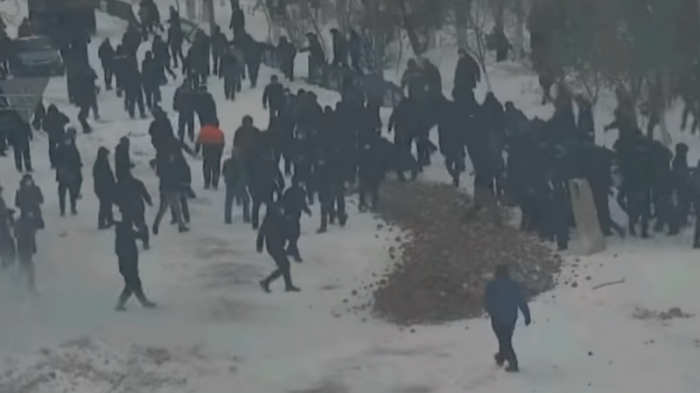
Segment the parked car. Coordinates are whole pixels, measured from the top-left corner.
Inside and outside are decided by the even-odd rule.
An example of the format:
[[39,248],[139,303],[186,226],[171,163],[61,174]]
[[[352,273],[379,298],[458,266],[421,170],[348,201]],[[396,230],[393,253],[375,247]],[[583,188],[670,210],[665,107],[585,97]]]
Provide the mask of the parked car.
[[10,60],[10,70],[13,76],[17,77],[40,76],[49,76],[62,75],[65,70],[62,58],[59,51],[54,47],[48,37],[38,36],[33,36],[29,37],[15,39],[12,43],[13,53]]

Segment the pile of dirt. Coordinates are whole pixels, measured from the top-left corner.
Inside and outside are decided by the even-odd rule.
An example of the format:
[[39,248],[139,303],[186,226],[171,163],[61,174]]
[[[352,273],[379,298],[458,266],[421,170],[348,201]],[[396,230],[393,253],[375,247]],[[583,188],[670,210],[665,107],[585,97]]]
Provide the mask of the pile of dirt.
[[[374,288],[373,312],[383,318],[401,325],[441,323],[483,315],[483,295],[485,285],[499,263],[508,265],[514,278],[522,283],[525,294],[530,297],[553,288],[562,258],[537,239],[508,225],[497,226],[489,222],[486,211],[466,219],[466,213],[471,206],[471,200],[464,194],[449,185],[414,182],[406,183],[387,181],[381,191],[381,203],[377,213],[386,221],[403,229],[408,234],[398,239],[401,244],[398,250],[390,251],[399,262]],[[504,218],[508,211],[502,210]]]

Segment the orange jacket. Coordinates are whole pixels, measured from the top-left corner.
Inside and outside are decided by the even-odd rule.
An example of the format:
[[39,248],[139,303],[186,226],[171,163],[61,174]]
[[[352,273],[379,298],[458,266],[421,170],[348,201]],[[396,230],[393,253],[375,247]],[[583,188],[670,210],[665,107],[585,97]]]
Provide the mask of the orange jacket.
[[208,145],[224,145],[225,143],[224,133],[222,131],[219,127],[211,125],[205,125],[201,129],[197,139],[197,144]]

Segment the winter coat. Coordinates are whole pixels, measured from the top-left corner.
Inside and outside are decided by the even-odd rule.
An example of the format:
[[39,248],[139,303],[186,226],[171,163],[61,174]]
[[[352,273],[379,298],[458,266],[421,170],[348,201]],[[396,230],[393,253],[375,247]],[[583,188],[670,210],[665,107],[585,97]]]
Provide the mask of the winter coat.
[[281,202],[283,207],[284,215],[291,220],[299,221],[302,211],[310,216],[311,212],[306,201],[306,192],[300,185],[293,185],[285,191],[281,199]]
[[211,93],[206,92],[202,93],[198,93],[195,99],[195,109],[201,124],[213,122],[218,120],[217,108],[216,103]]
[[93,168],[94,191],[99,200],[111,200],[114,196],[113,194],[115,190],[115,178],[112,169],[106,156],[99,157],[95,162]]
[[225,140],[223,131],[219,127],[212,125],[204,125],[201,129],[199,134],[197,138],[197,144],[212,145],[225,145]]
[[157,164],[157,174],[160,180],[160,190],[165,192],[182,191],[189,188],[191,181],[191,173],[188,165],[184,158],[177,158],[170,161],[163,159]]
[[118,205],[123,216],[129,213],[134,214],[141,214],[145,209],[145,204],[152,205],[152,200],[143,182],[131,176],[127,176],[127,177],[120,179],[116,186],[116,191],[114,197],[114,202]]
[[284,104],[285,100],[285,96],[284,89],[283,85],[279,83],[270,83],[265,87],[262,100],[264,106],[269,105],[270,108],[282,108]]
[[120,264],[120,273],[123,274],[136,267],[129,265],[123,265],[124,262],[134,263],[138,257],[138,247],[137,249],[136,239],[139,238],[139,234],[129,225],[122,224],[118,224],[115,229],[115,253],[118,255]]
[[211,40],[211,47],[212,53],[219,55],[223,54],[228,44],[228,40],[224,34],[220,32],[213,34]]
[[146,91],[154,91],[160,88],[160,67],[157,63],[152,57],[151,59],[145,58],[142,63],[142,76],[143,86]]
[[222,173],[226,186],[235,190],[245,190],[248,185],[248,172],[242,159],[233,157],[225,160],[222,167]]
[[15,235],[17,252],[20,256],[30,257],[37,252],[36,237],[37,228],[35,219],[31,217],[20,217],[14,225],[14,233]]
[[232,12],[229,27],[231,29],[235,32],[240,32],[244,31],[245,27],[245,15],[243,11],[239,8]]
[[103,68],[108,68],[113,67],[114,58],[115,56],[115,52],[111,45],[109,41],[104,41],[100,46],[98,50],[98,56],[101,61]]
[[79,107],[90,106],[96,101],[96,87],[95,82],[97,79],[96,73],[91,68],[87,67],[76,73],[74,81],[75,90],[75,97],[76,103]]
[[56,154],[56,179],[59,184],[69,184],[81,177],[82,159],[75,143],[59,145]]
[[402,99],[389,117],[388,130],[396,132],[400,139],[403,138],[411,138],[415,137],[420,129],[420,125],[419,121],[420,117],[417,112],[416,107],[410,99]]
[[256,242],[257,248],[261,251],[264,243],[268,252],[272,254],[284,252],[284,248],[289,237],[289,225],[282,213],[273,209],[269,209],[260,227]]
[[334,62],[343,64],[347,62],[348,53],[347,42],[340,32],[333,34],[332,41],[333,48]]
[[454,82],[454,86],[464,86],[470,89],[474,89],[481,78],[481,69],[477,61],[470,55],[466,54],[458,60],[457,66],[455,70]]
[[518,315],[518,308],[522,312],[526,320],[530,320],[530,311],[523,295],[519,284],[511,278],[498,278],[491,281],[487,284],[485,293],[486,309],[492,319],[505,324],[516,323]]
[[115,148],[114,159],[115,170],[118,175],[128,172],[133,166],[130,158],[129,145],[125,143],[120,142]]
[[174,48],[181,48],[183,44],[184,40],[184,34],[180,26],[176,24],[171,24],[168,29],[167,38],[167,43],[169,47]]
[[254,160],[249,169],[250,173],[248,178],[250,179],[249,189],[253,198],[268,203],[272,201],[275,193],[280,194],[284,188],[284,179],[278,168],[273,161],[268,161],[261,159]]
[[170,140],[174,138],[173,128],[171,123],[169,119],[164,115],[160,115],[155,118],[151,123],[149,127],[149,134],[151,138],[152,145],[158,150],[167,145]]
[[296,55],[297,51],[296,47],[288,41],[281,41],[278,45],[277,49],[277,53],[279,60],[282,64],[286,64],[294,60]]
[[168,46],[166,42],[161,40],[154,40],[152,46],[152,52],[154,60],[160,64],[164,65],[170,63],[170,54]]
[[239,60],[233,52],[227,52],[222,55],[221,60],[221,74],[225,81],[234,81],[238,79],[243,72],[242,65]]
[[374,142],[368,142],[360,146],[358,153],[358,176],[361,181],[372,183],[378,183],[383,179],[385,174],[384,172],[383,157],[381,157],[381,151]]
[[220,147],[222,150],[225,144],[225,139],[223,131],[219,127],[212,125],[204,125],[201,129],[196,141],[195,147],[195,151],[199,152],[201,147],[204,146],[205,148],[210,147]]
[[44,204],[44,199],[43,194],[41,190],[36,184],[29,186],[22,185],[16,192],[15,197],[15,206],[22,211],[40,211],[40,205]]
[[5,120],[14,121],[14,126],[10,128],[8,135],[7,134],[8,141],[12,146],[18,149],[22,149],[28,146],[30,141],[33,140],[33,133],[30,125],[22,120],[17,112],[10,112]]
[[67,116],[62,113],[57,111],[55,112],[49,111],[43,120],[43,128],[48,135],[50,141],[57,143],[63,141],[65,133],[65,127],[70,121]]
[[233,143],[234,148],[239,148],[247,154],[254,152],[259,144],[261,137],[261,131],[255,127],[241,126],[235,131]]
[[176,89],[173,101],[173,110],[177,111],[177,112],[186,114],[194,112],[195,108],[195,104],[193,100],[195,92],[188,86],[181,86]]

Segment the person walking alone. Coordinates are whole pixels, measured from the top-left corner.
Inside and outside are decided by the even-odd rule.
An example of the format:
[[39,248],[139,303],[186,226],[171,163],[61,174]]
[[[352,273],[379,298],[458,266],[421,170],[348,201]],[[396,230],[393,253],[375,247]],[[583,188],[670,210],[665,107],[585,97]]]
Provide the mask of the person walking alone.
[[519,372],[518,360],[512,345],[512,339],[518,315],[518,309],[522,312],[527,327],[531,322],[530,310],[524,298],[519,284],[511,278],[507,266],[501,265],[496,268],[494,279],[487,284],[485,293],[486,311],[490,316],[493,330],[499,342],[499,351],[494,356],[498,366],[502,366],[506,360],[508,363],[507,372]]

